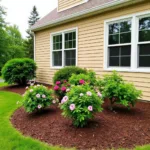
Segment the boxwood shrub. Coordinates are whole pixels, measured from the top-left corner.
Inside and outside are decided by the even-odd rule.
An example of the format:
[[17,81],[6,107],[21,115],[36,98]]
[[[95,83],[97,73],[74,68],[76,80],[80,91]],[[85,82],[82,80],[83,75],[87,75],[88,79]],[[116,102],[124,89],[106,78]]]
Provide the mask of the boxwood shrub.
[[6,82],[10,84],[15,84],[13,83],[17,84],[16,83],[20,85],[25,85],[27,82],[28,81],[34,78],[36,74],[36,64],[32,59],[24,58],[19,58],[17,59],[13,59],[7,62],[2,69],[2,76],[5,81]]

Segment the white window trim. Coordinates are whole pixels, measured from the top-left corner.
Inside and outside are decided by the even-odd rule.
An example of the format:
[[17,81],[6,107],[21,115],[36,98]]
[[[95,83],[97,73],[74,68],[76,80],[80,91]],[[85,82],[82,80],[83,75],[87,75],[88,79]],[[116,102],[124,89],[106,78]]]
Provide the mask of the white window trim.
[[[139,34],[138,29],[139,23],[139,18],[144,18],[142,17],[150,16],[150,11],[143,11],[145,12],[136,13],[128,15],[115,18],[107,20],[104,21],[104,66],[104,70],[108,71],[117,70],[115,71],[132,72],[150,72],[150,67],[142,67],[138,68],[138,50],[138,38]],[[131,39],[131,67],[108,67],[108,35],[109,31],[108,28],[109,24],[116,22],[119,22],[125,20],[129,20],[127,19],[131,19],[132,24]],[[142,42],[145,43],[150,43],[150,42]],[[122,43],[121,45],[123,45]],[[125,43],[124,45],[126,45]]]
[[[50,67],[53,69],[60,69],[64,67],[65,67],[64,64],[64,49],[65,51],[64,46],[64,41],[63,43],[64,39],[64,34],[72,31],[76,31],[76,67],[78,64],[78,27],[74,27],[76,28],[72,28],[64,30],[63,30],[56,32],[50,33]],[[53,60],[51,59],[53,59],[52,55],[53,49],[53,36],[57,35],[61,34],[62,34],[62,59],[63,57],[62,62],[62,66],[53,66]],[[75,49],[74,47],[73,49]]]

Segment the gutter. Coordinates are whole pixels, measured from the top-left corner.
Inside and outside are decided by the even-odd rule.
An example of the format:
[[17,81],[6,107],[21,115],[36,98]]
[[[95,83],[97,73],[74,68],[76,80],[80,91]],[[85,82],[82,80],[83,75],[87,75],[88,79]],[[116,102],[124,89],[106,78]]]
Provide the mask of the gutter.
[[48,28],[48,27],[52,27],[58,25],[62,23],[64,23],[80,18],[84,16],[85,15],[89,15],[87,14],[93,13],[97,11],[100,11],[100,9],[102,13],[104,10],[104,9],[119,5],[120,4],[127,3],[128,5],[127,1],[128,2],[130,2],[129,4],[138,3],[138,2],[142,2],[144,0],[113,0],[115,1],[111,2],[98,6],[92,8],[79,12],[69,15],[59,19],[53,20],[55,21],[50,21],[41,25],[35,26],[37,27],[31,27],[31,30],[34,31],[32,32],[37,31]]

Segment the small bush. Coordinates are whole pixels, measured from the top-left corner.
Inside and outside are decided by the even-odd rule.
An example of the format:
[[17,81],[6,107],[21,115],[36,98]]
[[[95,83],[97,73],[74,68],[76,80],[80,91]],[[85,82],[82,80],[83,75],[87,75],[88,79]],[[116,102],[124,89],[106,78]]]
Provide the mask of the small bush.
[[64,80],[67,80],[67,82],[72,75],[73,74],[77,74],[75,75],[79,74],[83,73],[81,74],[85,74],[88,72],[86,70],[78,67],[72,66],[67,67],[63,68],[56,72],[53,78],[53,82],[54,84],[58,81],[60,81],[62,84]]
[[28,81],[34,78],[35,76],[36,66],[35,62],[31,59],[25,58],[21,59],[13,59],[7,62],[4,66],[2,70],[2,75],[5,81],[6,82],[10,84],[16,83],[20,85],[25,85],[27,82]]
[[28,112],[32,112],[44,109],[46,107],[50,106],[51,104],[56,102],[57,101],[53,100],[52,94],[52,90],[48,90],[48,88],[44,86],[40,85],[36,85],[38,86],[31,86],[28,88],[27,86],[27,90],[25,94],[24,95],[23,101],[23,105],[27,113]]
[[134,85],[132,84],[126,83],[122,78],[117,72],[114,72],[110,75],[105,75],[103,79],[99,80],[99,90],[101,90],[103,98],[105,99],[109,99],[110,101],[110,108],[113,109],[113,104],[119,104],[124,106],[130,108],[130,105],[134,106],[137,101],[137,99],[141,97],[141,91],[136,89]]
[[95,72],[91,71],[88,71],[87,74],[77,74],[79,75],[73,74],[69,79],[69,83],[72,85],[80,85],[88,83],[90,86],[94,86],[96,82],[96,76]]
[[73,124],[78,127],[83,127],[86,125],[87,125],[88,120],[94,117],[94,113],[103,111],[101,106],[103,102],[100,96],[98,96],[98,93],[97,93],[89,86],[85,84],[86,85],[77,86],[73,86],[70,91],[70,92],[67,93],[67,96],[66,96],[62,99],[60,107],[63,111],[63,116],[71,118],[73,120]]

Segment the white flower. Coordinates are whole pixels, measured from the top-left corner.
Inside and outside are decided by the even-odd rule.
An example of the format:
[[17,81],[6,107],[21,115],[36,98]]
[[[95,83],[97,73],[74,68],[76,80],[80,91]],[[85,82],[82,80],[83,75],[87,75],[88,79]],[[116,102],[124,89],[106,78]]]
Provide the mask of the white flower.
[[64,96],[62,100],[61,99],[61,104],[65,103],[68,99],[68,96]]
[[82,93],[80,93],[80,97],[81,97],[85,94]]
[[70,90],[71,89],[67,89],[66,92],[69,92]]
[[30,89],[30,92],[33,92],[33,89]]
[[39,98],[40,98],[40,94],[36,94],[36,97]]
[[41,85],[37,84],[38,87]]
[[92,94],[89,90],[87,93],[88,96],[92,96]]
[[41,109],[42,107],[43,106],[39,104],[38,107],[38,109]]
[[30,86],[33,86],[34,84],[35,83],[31,83]]
[[46,98],[46,94],[45,96],[43,93],[42,98]]
[[56,100],[53,100],[52,103],[55,104],[56,102]]
[[24,89],[28,89],[29,87],[28,86]]

